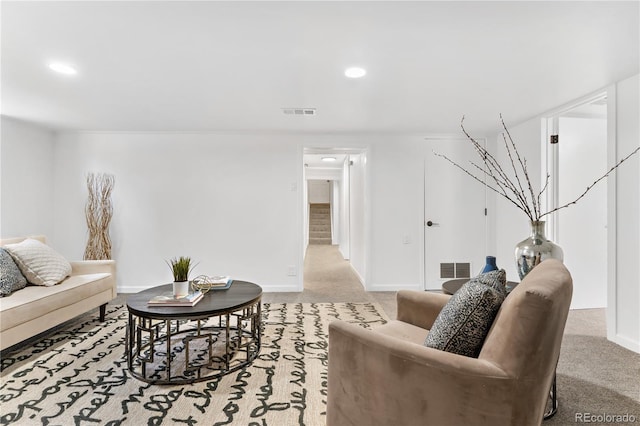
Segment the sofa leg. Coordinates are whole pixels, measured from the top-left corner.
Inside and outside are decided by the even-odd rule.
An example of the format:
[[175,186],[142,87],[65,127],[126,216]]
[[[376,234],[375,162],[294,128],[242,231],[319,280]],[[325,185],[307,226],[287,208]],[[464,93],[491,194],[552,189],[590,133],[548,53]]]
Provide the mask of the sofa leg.
[[100,311],[100,317],[99,317],[101,322],[104,322],[106,317],[106,310],[107,304],[105,303],[99,307]]

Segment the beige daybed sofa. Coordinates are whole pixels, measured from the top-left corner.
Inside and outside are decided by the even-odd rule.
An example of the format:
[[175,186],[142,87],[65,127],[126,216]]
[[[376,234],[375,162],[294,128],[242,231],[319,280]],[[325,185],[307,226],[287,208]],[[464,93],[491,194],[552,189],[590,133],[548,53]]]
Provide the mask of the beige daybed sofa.
[[[72,270],[71,275],[58,284],[49,287],[28,285],[24,288],[16,291],[9,296],[0,298],[0,351],[95,308],[100,307],[100,320],[104,321],[107,303],[116,297],[116,270],[115,261],[111,260],[70,261]],[[0,239],[0,246],[22,242],[27,237]],[[45,236],[33,236],[28,238],[35,239],[45,243]]]

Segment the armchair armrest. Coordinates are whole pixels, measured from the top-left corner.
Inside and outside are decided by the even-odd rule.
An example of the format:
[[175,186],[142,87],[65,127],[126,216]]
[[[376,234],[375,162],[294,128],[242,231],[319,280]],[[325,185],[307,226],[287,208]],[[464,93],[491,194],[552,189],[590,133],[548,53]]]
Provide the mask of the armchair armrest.
[[329,353],[327,415],[327,425],[415,425],[419,424],[456,425],[462,424],[493,425],[510,424],[512,414],[507,403],[514,380],[501,369],[488,361],[466,357],[425,347],[340,321],[333,321],[329,327]]
[[116,267],[116,262],[113,260],[85,260],[81,261],[71,261],[70,263],[72,267],[72,275],[90,274],[99,273],[110,273],[115,279]]
[[397,293],[397,320],[407,323],[429,330],[438,315],[451,296],[437,293],[406,290],[402,290]]

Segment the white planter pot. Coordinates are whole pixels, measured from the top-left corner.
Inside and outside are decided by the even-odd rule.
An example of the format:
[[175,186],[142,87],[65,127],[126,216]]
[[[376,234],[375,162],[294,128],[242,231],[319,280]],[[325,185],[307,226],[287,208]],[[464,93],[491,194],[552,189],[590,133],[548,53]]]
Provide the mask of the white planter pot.
[[177,297],[181,297],[185,296],[189,294],[189,281],[182,281],[178,282],[173,282],[173,295]]

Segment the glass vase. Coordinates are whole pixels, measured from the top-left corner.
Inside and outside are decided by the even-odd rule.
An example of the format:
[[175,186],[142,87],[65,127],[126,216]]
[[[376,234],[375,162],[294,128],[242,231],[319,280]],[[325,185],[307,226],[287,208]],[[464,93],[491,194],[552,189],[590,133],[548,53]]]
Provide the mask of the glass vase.
[[546,259],[551,258],[563,261],[563,252],[561,247],[546,238],[545,231],[546,221],[530,221],[531,233],[529,237],[516,245],[515,250],[515,257],[518,274],[521,280],[537,265]]

